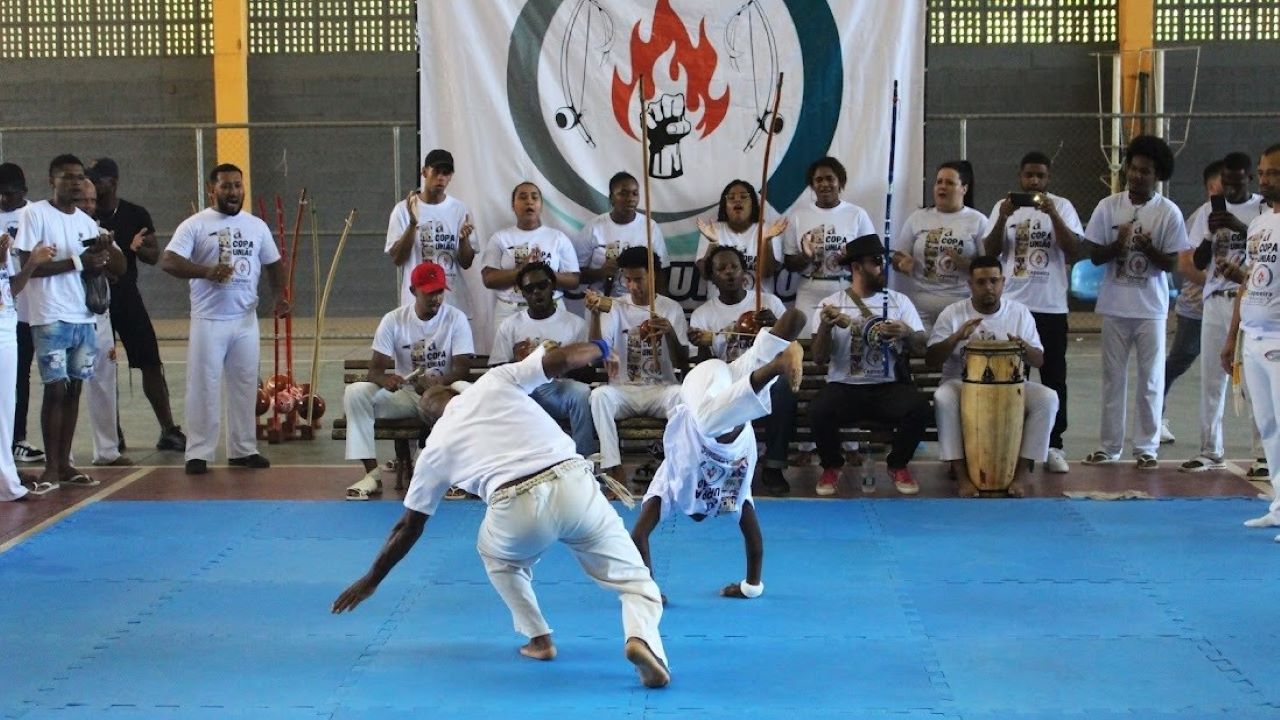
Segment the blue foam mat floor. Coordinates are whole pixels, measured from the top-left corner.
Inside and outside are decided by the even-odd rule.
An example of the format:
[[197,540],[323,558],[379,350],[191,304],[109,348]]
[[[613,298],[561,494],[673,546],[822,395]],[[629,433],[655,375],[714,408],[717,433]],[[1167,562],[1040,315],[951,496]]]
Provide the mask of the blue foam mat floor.
[[720,599],[717,588],[742,576],[741,536],[732,520],[664,522],[652,538],[658,580],[671,601],[662,623],[675,679],[665,691],[644,690],[622,658],[618,600],[586,579],[563,547],[550,551],[534,572],[540,600],[555,630],[560,656],[549,664],[519,659],[509,616],[487,581],[473,547],[483,505],[449,503],[377,594],[352,614],[336,617],[326,612],[334,596],[366,568],[401,509],[392,503],[292,502],[106,502],[93,505],[0,556],[0,718],[41,718],[493,718],[865,718],[986,720],[1280,718],[1280,633],[1272,619],[1279,595],[1280,549],[1266,530],[1246,530],[1240,522],[1265,510],[1256,500],[1203,499],[1120,503],[1038,500],[991,502],[953,500],[762,502],[760,511],[766,542],[766,595],[753,602]]

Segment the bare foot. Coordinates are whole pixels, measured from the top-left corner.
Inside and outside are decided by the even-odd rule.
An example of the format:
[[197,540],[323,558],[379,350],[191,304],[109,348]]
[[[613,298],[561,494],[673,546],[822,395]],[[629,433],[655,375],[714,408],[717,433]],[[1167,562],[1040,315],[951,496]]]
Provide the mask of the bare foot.
[[978,490],[974,484],[966,477],[957,478],[957,496],[964,498],[971,498],[979,496]]
[[1006,490],[1008,496],[1014,498],[1020,498],[1024,497],[1024,493],[1020,486],[1017,482],[1013,482]]
[[557,653],[556,649],[549,634],[532,638],[529,642],[519,648],[519,653],[524,656],[535,660],[548,661],[554,659]]
[[658,688],[665,687],[670,681],[670,674],[663,662],[653,652],[646,642],[637,637],[631,637],[625,642],[624,655],[635,667],[643,685],[650,688]]

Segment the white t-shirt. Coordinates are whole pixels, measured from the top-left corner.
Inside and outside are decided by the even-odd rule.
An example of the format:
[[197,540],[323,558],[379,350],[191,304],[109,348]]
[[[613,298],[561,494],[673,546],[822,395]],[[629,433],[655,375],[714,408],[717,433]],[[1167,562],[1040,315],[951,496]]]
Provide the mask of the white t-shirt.
[[1007,341],[1012,336],[1017,336],[1029,346],[1043,351],[1043,346],[1030,309],[1021,303],[1002,296],[1000,308],[993,314],[983,314],[977,311],[969,298],[949,305],[940,313],[928,342],[933,345],[943,341],[959,330],[964,324],[975,318],[982,320],[968,339],[960,341],[945,362],[942,371],[943,381],[962,378],[964,366],[963,352],[971,340],[988,341]]
[[[1209,265],[1205,270],[1204,296],[1219,291],[1237,290],[1240,285],[1227,279],[1217,272],[1216,261],[1220,259],[1242,265],[1245,255],[1247,235],[1240,233],[1235,233],[1224,227],[1213,233],[1209,232],[1208,217],[1212,210],[1210,203],[1206,202],[1192,216],[1187,224],[1188,244],[1193,251],[1205,240],[1212,241],[1212,252]],[[1254,193],[1246,202],[1239,204],[1227,203],[1227,209],[1247,226],[1262,213],[1265,206],[1260,195]]]
[[[85,253],[84,241],[97,239],[100,231],[95,221],[78,208],[69,214],[60,211],[45,200],[28,204],[19,221],[18,236],[15,240],[15,248],[30,253],[38,243],[55,249],[54,261],[65,260]],[[55,322],[78,323],[94,323],[96,318],[87,308],[83,283],[79,272],[70,271],[50,276],[31,278],[23,292],[25,309],[30,325],[43,325]]]
[[[1006,220],[1001,254],[1005,284],[1003,298],[1018,301],[1037,313],[1064,314],[1068,312],[1067,301],[1069,268],[1066,257],[1048,214],[1032,207],[1019,207]],[[1046,193],[1065,225],[1079,236],[1083,236],[1083,229],[1077,213],[1070,201],[1062,197]],[[987,220],[983,233],[984,237],[993,230],[998,220],[1001,203],[997,203]]]
[[533,319],[526,310],[506,318],[497,330],[489,358],[490,365],[497,365],[511,362],[514,358],[514,346],[519,342],[528,341],[534,346],[552,343],[557,347],[587,340],[587,325],[584,319],[570,312],[561,305],[557,305],[555,312],[549,317],[542,319]]
[[[819,311],[824,306],[833,305],[853,320],[849,328],[833,327],[827,381],[859,385],[884,383],[896,380],[896,361],[901,349],[901,341],[888,345],[888,375],[885,371],[884,345],[879,341],[879,327],[882,323],[881,313],[884,307],[886,292],[888,297],[888,320],[901,320],[915,332],[924,332],[924,326],[915,307],[905,294],[889,289],[862,300],[863,304],[874,314],[867,319],[845,290],[830,294],[819,303]],[[816,311],[811,319],[811,331],[815,333],[820,322],[820,313]]]
[[545,351],[539,348],[522,361],[491,368],[467,390],[451,400],[440,420],[433,425],[425,446],[417,458],[412,481],[404,501],[405,507],[429,515],[433,514],[450,484],[479,496],[487,502],[491,493],[502,484],[525,477],[578,456],[573,441],[550,415],[529,396],[530,392],[550,381],[541,366]]
[[671,411],[663,436],[664,458],[644,498],[659,497],[663,503],[663,515],[670,508],[691,516],[696,514],[711,517],[723,514],[739,514],[745,504],[752,502],[751,485],[758,454],[753,426],[747,422],[729,443],[721,443],[715,438],[706,436],[699,430],[692,410],[681,402]]
[[[753,223],[741,233],[733,232],[725,222],[715,222],[717,244],[735,247],[743,253],[747,262],[746,273],[748,279],[747,286],[749,293],[754,291],[758,252],[757,237],[758,232],[757,225]],[[783,249],[782,236],[777,236],[765,242],[771,248],[776,266],[783,261]],[[696,250],[695,261],[700,261],[710,252],[712,244],[706,237],[699,234],[699,242]],[[774,276],[763,278],[763,292],[774,292]],[[708,282],[706,294],[708,298],[718,297],[718,289]]]
[[1241,301],[1241,327],[1246,335],[1275,339],[1280,338],[1280,213],[1264,213],[1249,224],[1247,246],[1248,276],[1246,293]]
[[[755,337],[750,335],[735,335],[719,334],[719,331],[733,331],[737,320],[745,313],[755,311],[754,292],[747,292],[741,301],[733,305],[727,305],[718,298],[712,298],[694,310],[689,319],[689,327],[695,329],[716,332],[710,349],[713,356],[726,362],[732,362],[752,347]],[[785,312],[785,306],[777,296],[770,293],[762,293],[762,308],[772,311],[777,318]]]
[[[622,385],[633,384],[676,384],[675,372],[666,346],[668,341],[665,337],[655,345],[639,337],[638,327],[649,318],[649,309],[615,303],[610,312],[600,314],[601,334],[609,343],[621,363],[621,370],[616,377],[610,379],[610,383]],[[676,301],[658,294],[655,299],[655,312],[669,322],[681,343],[689,350],[687,322],[682,308]]]
[[258,303],[258,285],[263,266],[280,261],[281,257],[270,230],[262,220],[245,211],[227,216],[213,208],[207,208],[182,221],[165,250],[200,265],[229,264],[234,268],[231,278],[221,283],[201,278],[189,280],[191,311],[192,318],[215,320],[235,319],[254,312]]
[[18,318],[15,303],[15,297],[10,286],[10,278],[18,273],[18,264],[15,257],[7,252],[4,257],[0,257],[0,331],[9,336],[15,331]]
[[[469,211],[462,201],[447,195],[442,202],[435,204],[420,202],[416,204],[417,226],[417,240],[411,246],[409,257],[403,267],[401,286],[401,304],[413,304],[411,274],[414,267],[426,261],[437,262],[444,270],[449,288],[445,291],[444,302],[459,308],[470,317],[469,297],[465,289],[465,281],[462,268],[458,261],[458,235]],[[407,200],[401,200],[390,213],[384,253],[390,254],[393,246],[402,236],[410,221]],[[467,241],[474,250],[478,249],[478,234],[473,230]]]
[[[484,249],[481,268],[486,267],[502,270],[510,270],[515,268],[528,257],[533,256],[548,264],[555,272],[576,273],[580,271],[577,255],[570,239],[557,229],[546,226],[527,231],[513,226],[499,231],[492,236]],[[500,299],[515,304],[523,303],[523,298],[514,287],[494,291]],[[560,298],[563,293],[556,289],[555,298]]]
[[[18,249],[16,244],[21,216],[30,203],[28,202],[18,209],[6,212],[0,210],[0,233],[8,234],[14,241],[10,247],[10,255],[13,261],[10,277],[20,271],[20,266],[17,260]],[[12,307],[17,309],[17,321],[27,323],[29,320],[25,308],[24,292],[11,299]]]
[[[632,221],[626,224],[619,224],[613,221],[609,213],[598,215],[585,224],[579,234],[577,245],[579,252],[578,258],[580,267],[596,269],[602,267],[607,259],[616,259],[623,250],[633,247],[647,247],[645,224],[646,216],[638,211]],[[670,259],[663,234],[659,225],[651,222],[655,267],[665,269],[670,267]],[[612,282],[612,293],[616,298],[627,295],[619,270]],[[603,293],[605,282],[595,282],[589,288]]]
[[[1135,207],[1130,201],[1128,191],[1123,191],[1103,199],[1094,210],[1086,229],[1086,239],[1095,245],[1106,246],[1115,241],[1121,224],[1132,223],[1131,241],[1138,236],[1148,237],[1159,251],[1165,254],[1175,254],[1187,248],[1186,228],[1179,210],[1173,202],[1157,193],[1144,204]],[[1098,314],[1133,319],[1163,319],[1167,317],[1169,292],[1166,273],[1153,264],[1148,257],[1130,245],[1119,256],[1108,263],[1100,288],[1095,310]]]
[[937,294],[967,297],[969,293],[967,285],[968,273],[960,269],[944,251],[955,250],[960,256],[972,259],[980,254],[980,247],[987,218],[979,211],[967,206],[956,212],[945,213],[931,207],[912,212],[894,239],[892,250],[913,256],[915,262],[911,277],[921,290]]
[[848,280],[849,274],[848,267],[838,263],[847,243],[859,237],[876,232],[868,214],[863,208],[842,200],[838,205],[832,208],[819,208],[815,202],[807,203],[792,211],[788,226],[782,235],[784,255],[803,255],[801,240],[812,231],[820,242],[816,244],[815,261],[800,273],[803,278],[817,280]]
[[458,309],[449,305],[442,305],[434,317],[425,322],[418,318],[414,306],[410,304],[402,306],[384,315],[376,331],[372,345],[373,350],[394,359],[396,374],[404,376],[421,367],[425,377],[442,376],[448,371],[451,358],[458,355],[469,355],[474,353],[472,333],[467,317]]

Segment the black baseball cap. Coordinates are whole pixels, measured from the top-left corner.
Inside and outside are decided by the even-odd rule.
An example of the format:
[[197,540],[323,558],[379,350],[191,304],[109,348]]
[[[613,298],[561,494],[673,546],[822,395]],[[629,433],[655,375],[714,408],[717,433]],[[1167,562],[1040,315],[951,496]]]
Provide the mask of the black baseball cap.
[[86,169],[86,176],[92,181],[96,181],[106,178],[119,179],[119,169],[117,163],[113,160],[109,158],[100,158],[93,161],[89,168]]
[[0,165],[0,191],[12,192],[17,191],[26,191],[27,187],[24,173],[19,165],[12,163],[4,163]]
[[884,255],[884,247],[879,236],[873,233],[858,237],[847,243],[839,261],[839,265],[848,265],[861,257],[880,256]]
[[449,151],[441,149],[433,149],[426,155],[423,165],[424,168],[447,168],[447,172],[452,172],[454,168],[454,159],[452,155]]

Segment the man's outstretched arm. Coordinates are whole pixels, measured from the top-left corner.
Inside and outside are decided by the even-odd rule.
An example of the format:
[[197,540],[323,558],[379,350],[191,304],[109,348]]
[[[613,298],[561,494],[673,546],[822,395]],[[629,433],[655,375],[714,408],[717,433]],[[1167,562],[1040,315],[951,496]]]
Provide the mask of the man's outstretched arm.
[[394,526],[386,542],[367,573],[342,592],[332,605],[332,612],[336,614],[352,610],[375,592],[380,583],[397,563],[409,552],[423,532],[428,516],[411,509],[407,509]]

